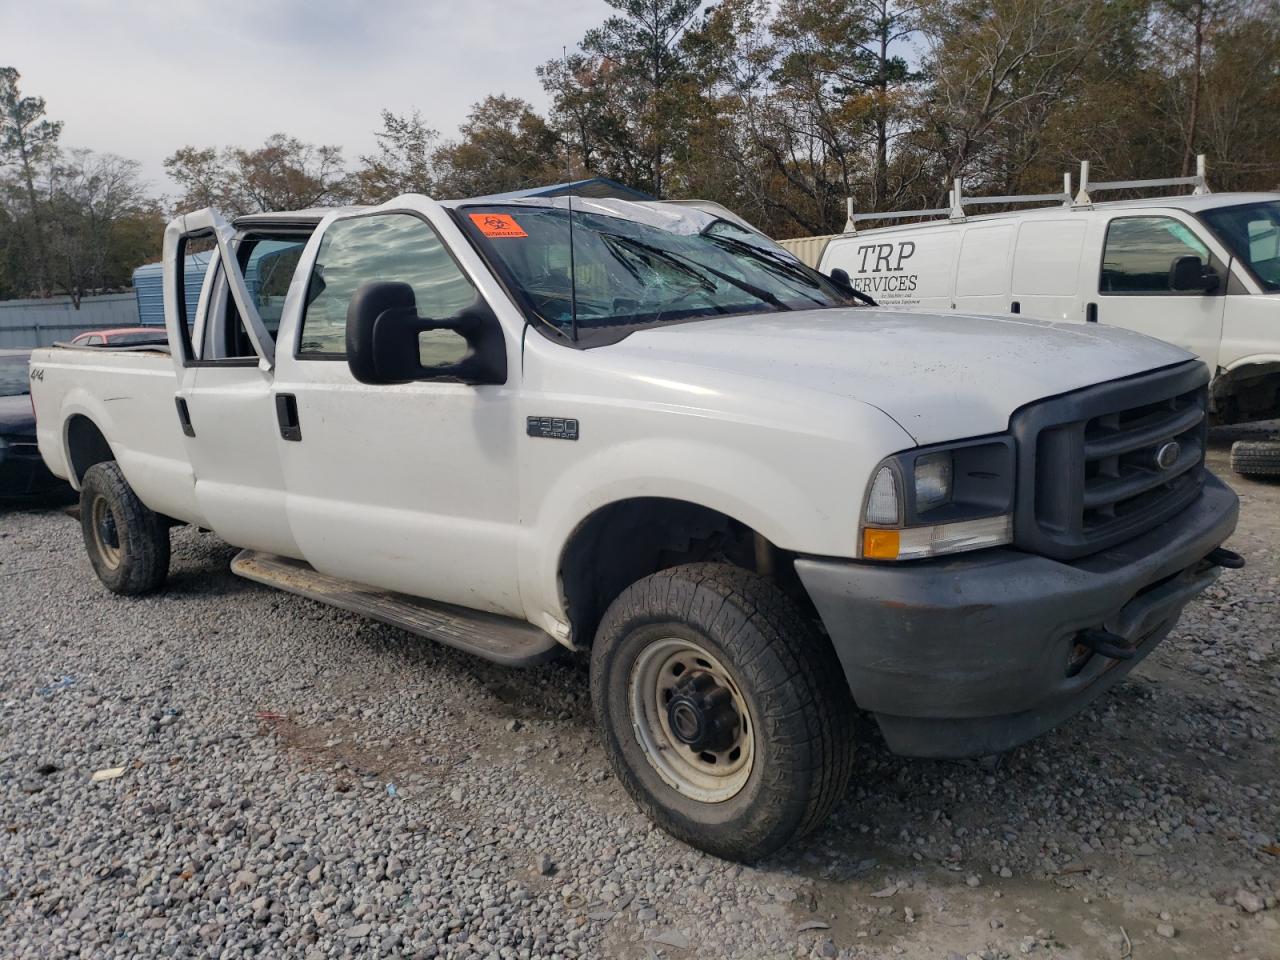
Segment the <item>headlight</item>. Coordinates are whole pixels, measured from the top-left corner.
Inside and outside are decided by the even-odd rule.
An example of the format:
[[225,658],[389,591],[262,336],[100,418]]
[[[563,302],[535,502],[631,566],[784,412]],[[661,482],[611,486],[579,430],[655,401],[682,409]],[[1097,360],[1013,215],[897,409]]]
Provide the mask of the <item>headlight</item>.
[[1004,437],[909,451],[890,457],[877,467],[865,502],[859,554],[866,559],[895,560],[919,559],[1010,543],[1012,538],[1012,507],[1014,488],[1014,460],[1012,439]]
[[914,466],[914,481],[917,510],[923,512],[948,502],[951,498],[953,474],[953,455],[949,450],[917,457]]

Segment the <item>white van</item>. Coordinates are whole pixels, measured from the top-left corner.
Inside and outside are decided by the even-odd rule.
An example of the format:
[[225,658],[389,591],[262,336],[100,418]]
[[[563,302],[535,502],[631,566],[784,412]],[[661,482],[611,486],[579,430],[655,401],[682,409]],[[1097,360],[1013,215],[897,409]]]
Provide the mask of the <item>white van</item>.
[[[1132,329],[1173,343],[1201,356],[1214,372],[1210,401],[1217,422],[1229,423],[1280,418],[1280,193],[1208,193],[1200,176],[1147,184],[1196,183],[1200,194],[1092,204],[1085,186],[1073,200],[1069,186],[1057,206],[967,217],[963,206],[998,198],[962,198],[957,184],[950,210],[914,212],[945,215],[945,219],[845,233],[829,239],[817,266],[824,274],[844,270],[853,286],[885,306],[984,313],[1013,313],[1049,320],[1099,323]],[[906,215],[851,214],[848,230],[859,220]],[[1092,190],[1119,188],[1120,184],[1094,184]]]

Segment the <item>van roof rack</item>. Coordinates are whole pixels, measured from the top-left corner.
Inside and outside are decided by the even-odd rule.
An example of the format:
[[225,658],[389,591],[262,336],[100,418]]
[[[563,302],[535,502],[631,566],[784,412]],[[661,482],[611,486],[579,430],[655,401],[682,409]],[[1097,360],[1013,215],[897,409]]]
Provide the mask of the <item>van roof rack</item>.
[[962,182],[957,176],[948,195],[948,207],[876,213],[854,213],[853,197],[847,198],[847,220],[843,232],[851,235],[857,233],[857,224],[870,221],[933,217],[945,217],[953,222],[966,220],[965,207],[970,206],[1027,203],[1057,204],[1066,207],[1083,207],[1092,205],[1091,192],[1175,186],[1192,186],[1192,195],[1203,195],[1211,192],[1206,179],[1206,156],[1200,153],[1196,158],[1196,172],[1193,176],[1140,180],[1089,182],[1090,161],[1080,161],[1080,187],[1073,199],[1071,173],[1064,173],[1062,193],[969,197],[963,195]]

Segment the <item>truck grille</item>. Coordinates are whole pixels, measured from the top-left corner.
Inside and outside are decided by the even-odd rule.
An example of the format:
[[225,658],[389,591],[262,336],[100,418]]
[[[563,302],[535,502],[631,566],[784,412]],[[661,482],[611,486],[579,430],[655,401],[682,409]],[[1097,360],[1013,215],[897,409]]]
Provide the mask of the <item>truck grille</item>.
[[1099,551],[1143,533],[1173,516],[1199,495],[1204,477],[1208,369],[1198,361],[1146,375],[1107,383],[1031,405],[1014,415],[1013,430],[1018,443],[1019,473],[1014,542],[1028,550],[1060,559],[1072,559]]

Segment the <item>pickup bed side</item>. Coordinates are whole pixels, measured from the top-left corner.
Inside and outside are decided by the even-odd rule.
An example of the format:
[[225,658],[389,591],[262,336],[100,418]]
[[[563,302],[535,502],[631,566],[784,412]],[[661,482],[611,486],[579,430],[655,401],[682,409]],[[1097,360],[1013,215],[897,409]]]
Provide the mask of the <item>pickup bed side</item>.
[[193,496],[193,477],[174,403],[176,380],[171,357],[161,351],[115,350],[98,347],[57,347],[34,350],[31,357],[32,395],[36,415],[39,450],[50,470],[79,489],[87,468],[106,459],[115,460],[139,497],[151,510],[184,522],[199,524],[203,521]]

